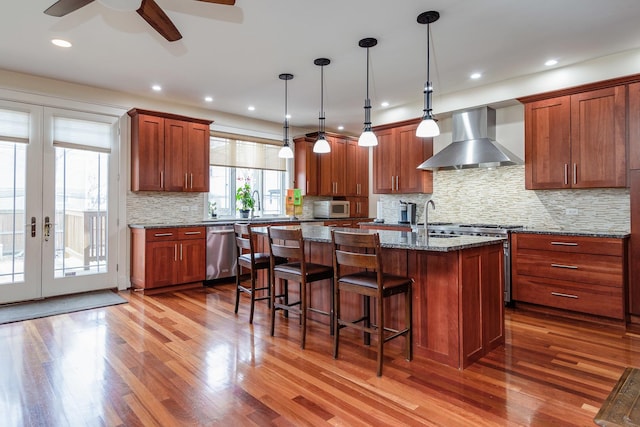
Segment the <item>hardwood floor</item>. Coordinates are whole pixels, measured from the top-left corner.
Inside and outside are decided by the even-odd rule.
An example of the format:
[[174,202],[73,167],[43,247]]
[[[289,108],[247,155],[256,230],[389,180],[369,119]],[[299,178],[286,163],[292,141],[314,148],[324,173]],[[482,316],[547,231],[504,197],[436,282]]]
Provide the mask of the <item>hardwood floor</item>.
[[626,366],[640,366],[640,336],[614,326],[598,326],[574,320],[563,320],[506,310],[506,344],[462,372],[418,357],[409,363],[402,358],[401,343],[386,348],[383,377],[376,378],[374,345],[365,349],[359,336],[346,329],[341,335],[340,359],[332,359],[332,340],[325,325],[309,321],[306,350],[299,349],[299,326],[297,317],[277,322],[275,337],[269,336],[269,316],[265,303],[257,303],[253,327],[248,322],[248,298],[242,299],[238,316],[234,315],[234,292],[232,284],[152,296],[122,294],[131,303],[0,326],[0,426],[87,426],[342,425],[543,426],[593,426],[593,418]]

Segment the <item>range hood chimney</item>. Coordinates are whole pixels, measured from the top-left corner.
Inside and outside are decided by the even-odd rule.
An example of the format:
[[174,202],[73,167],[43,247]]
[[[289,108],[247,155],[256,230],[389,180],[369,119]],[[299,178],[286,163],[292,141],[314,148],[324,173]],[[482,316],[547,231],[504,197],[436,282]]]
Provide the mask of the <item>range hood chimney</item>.
[[505,166],[510,165],[523,164],[522,160],[504,147],[495,141],[495,110],[487,106],[453,113],[452,118],[452,132],[453,142],[418,166],[417,169],[434,170],[447,170],[469,168]]

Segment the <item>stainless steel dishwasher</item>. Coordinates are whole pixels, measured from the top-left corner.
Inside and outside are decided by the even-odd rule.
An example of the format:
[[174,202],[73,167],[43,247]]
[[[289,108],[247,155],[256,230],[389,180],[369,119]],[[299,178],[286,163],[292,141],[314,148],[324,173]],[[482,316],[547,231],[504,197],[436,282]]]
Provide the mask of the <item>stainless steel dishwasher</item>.
[[207,260],[206,273],[206,280],[210,280],[231,277],[236,275],[236,252],[235,239],[233,225],[220,225],[218,226],[207,226],[207,243],[206,256]]

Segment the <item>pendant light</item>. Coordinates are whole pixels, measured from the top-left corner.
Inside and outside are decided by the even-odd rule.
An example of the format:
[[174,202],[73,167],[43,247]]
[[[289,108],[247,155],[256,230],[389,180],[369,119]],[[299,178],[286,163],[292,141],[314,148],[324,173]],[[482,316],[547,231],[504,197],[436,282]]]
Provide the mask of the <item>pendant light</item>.
[[319,58],[314,60],[314,64],[321,67],[321,105],[319,119],[319,123],[318,138],[315,143],[313,148],[313,152],[318,153],[327,153],[331,151],[330,145],[326,139],[325,134],[325,122],[323,102],[324,82],[323,70],[326,65],[330,64],[330,60],[326,58]]
[[424,107],[422,120],[419,125],[416,131],[416,136],[421,137],[431,137],[438,136],[440,133],[439,127],[433,117],[432,113],[431,100],[433,89],[430,79],[430,24],[438,20],[440,16],[438,12],[434,11],[429,11],[420,14],[417,18],[417,22],[421,24],[427,24],[427,80],[424,87]]
[[290,146],[289,141],[289,118],[287,110],[287,100],[288,96],[287,85],[288,80],[294,79],[292,74],[284,73],[279,75],[279,78],[285,82],[285,112],[283,128],[283,146],[280,150],[278,154],[278,158],[293,158],[293,152]]
[[377,138],[371,127],[371,120],[370,115],[371,106],[369,96],[369,48],[377,45],[377,39],[373,38],[364,38],[359,41],[359,46],[367,49],[366,60],[367,58],[366,69],[366,96],[364,108],[365,112],[365,118],[363,131],[358,140],[358,145],[366,147],[377,146],[378,142]]

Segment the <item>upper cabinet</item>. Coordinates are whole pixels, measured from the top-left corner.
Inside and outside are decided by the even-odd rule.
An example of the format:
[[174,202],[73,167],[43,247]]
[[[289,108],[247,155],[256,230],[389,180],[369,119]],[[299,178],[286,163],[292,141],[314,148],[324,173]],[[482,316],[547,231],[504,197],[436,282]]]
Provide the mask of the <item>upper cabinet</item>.
[[626,99],[627,85],[622,84],[602,88],[580,91],[574,88],[572,94],[567,91],[553,97],[541,95],[520,99],[525,105],[525,183],[527,189],[597,188],[608,187],[625,187],[627,171],[626,154]]
[[628,85],[628,127],[629,149],[629,170],[636,170],[640,169],[640,83],[636,82]]
[[367,148],[357,146],[357,139],[327,132],[326,137],[332,151],[328,153],[319,154],[313,153],[313,146],[317,138],[317,133],[311,133],[294,139],[295,148],[295,187],[301,189],[306,196],[319,196],[342,197],[347,196],[368,197],[369,189],[368,185],[369,169],[369,152]]
[[330,153],[326,153],[318,154],[318,169],[319,191],[319,196],[344,196],[346,193],[346,170],[347,141],[346,137],[334,135],[327,135],[326,138],[331,148]]
[[209,126],[212,121],[190,118],[171,114],[135,109],[128,112],[132,119],[131,152],[131,191],[209,192]]
[[358,146],[358,138],[348,138],[346,149],[347,150],[346,157],[348,161],[348,166],[345,171],[346,175],[346,195],[349,196],[367,197],[369,193],[369,148]]
[[433,155],[433,143],[432,138],[420,138],[415,135],[419,119],[375,127],[374,131],[378,139],[378,145],[373,148],[373,182],[374,186],[373,193],[431,193],[433,189],[433,183],[432,172],[416,169],[422,162]]

